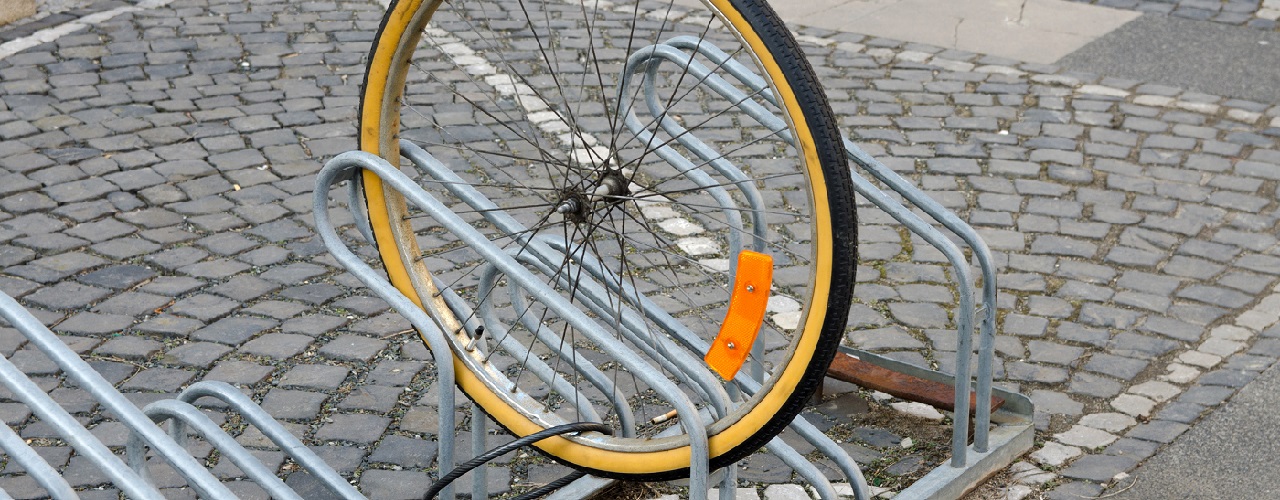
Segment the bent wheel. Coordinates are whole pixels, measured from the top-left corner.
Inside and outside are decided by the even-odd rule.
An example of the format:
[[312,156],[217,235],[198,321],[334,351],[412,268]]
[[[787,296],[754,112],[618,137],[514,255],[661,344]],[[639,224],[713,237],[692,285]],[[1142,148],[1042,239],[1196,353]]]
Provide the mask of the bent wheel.
[[[469,222],[487,241],[475,243],[442,228],[437,215],[417,210],[366,172],[363,187],[375,240],[392,283],[427,310],[450,338],[459,386],[501,425],[521,436],[570,421],[598,419],[621,430],[615,434],[549,438],[538,447],[562,462],[600,476],[661,480],[688,474],[690,441],[671,423],[652,423],[672,407],[643,379],[659,373],[706,413],[713,468],[729,464],[758,449],[790,422],[820,381],[842,335],[854,281],[856,235],[852,189],[838,131],[817,80],[791,35],[768,6],[756,0],[708,0],[704,8],[683,14],[672,4],[653,9],[596,1],[467,1],[393,0],[371,50],[361,104],[360,147],[405,168],[398,141],[408,140],[449,171],[446,175],[418,174],[422,188]],[[739,329],[760,328],[747,363],[761,363],[766,372],[756,391],[721,390],[722,381],[705,365],[687,367],[727,333],[720,330],[733,303],[738,259],[749,250],[771,257],[772,284],[763,320]],[[765,80],[761,90],[729,75],[729,64],[686,49],[693,64],[657,57],[653,46],[678,35],[715,46]],[[577,322],[550,305],[547,293],[536,293],[474,251],[477,244],[494,246],[517,260],[553,294],[580,309],[590,323]],[[755,106],[783,120],[771,128],[743,109]],[[619,345],[643,358],[645,369],[619,360]],[[727,98],[719,84],[732,85],[742,98]]]

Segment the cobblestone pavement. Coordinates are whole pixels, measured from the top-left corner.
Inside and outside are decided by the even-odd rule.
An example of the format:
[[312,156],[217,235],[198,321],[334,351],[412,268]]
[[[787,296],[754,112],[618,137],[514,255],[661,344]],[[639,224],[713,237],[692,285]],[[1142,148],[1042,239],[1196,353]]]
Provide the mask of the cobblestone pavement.
[[[0,60],[0,288],[27,306],[133,400],[144,404],[200,379],[238,384],[373,498],[412,496],[423,489],[436,452],[429,355],[400,319],[337,267],[313,235],[309,213],[314,173],[326,158],[354,147],[354,119],[364,58],[381,9],[369,2],[178,0],[163,8],[130,12]],[[1039,448],[1015,468],[1009,492],[1024,496],[1045,488],[1047,497],[1089,496],[1170,441],[1280,357],[1277,220],[1280,215],[1280,108],[1141,82],[1062,72],[1055,68],[851,34],[802,29],[801,36],[848,135],[976,226],[997,254],[1001,288],[998,378],[1036,401]],[[857,346],[948,371],[954,366],[953,291],[940,255],[868,205],[861,212],[861,263],[849,338]],[[0,328],[0,350],[115,447],[126,435],[15,331]],[[23,405],[4,399],[0,417],[29,439],[79,488],[103,484],[103,477],[60,445]],[[564,469],[525,455],[490,469],[494,492],[558,477]],[[861,427],[849,448],[860,461],[875,462],[901,447],[903,435]],[[745,480],[788,483],[790,472],[759,454],[748,461]],[[11,463],[0,474],[0,486],[17,498],[39,498],[41,491]],[[295,486],[309,484],[277,451],[259,453]],[[768,498],[791,498],[793,486],[777,485],[761,490]],[[261,448],[263,436],[246,430],[238,440]],[[208,414],[238,430],[241,424],[213,407]],[[911,469],[913,454],[896,453],[891,464]],[[225,462],[214,470],[229,480],[242,474]],[[834,403],[818,409],[838,418],[851,412]],[[260,488],[233,480],[239,492],[261,497]],[[160,472],[160,483],[179,489],[182,480]]]
[[1274,0],[1068,0],[1082,3],[1086,3],[1109,7],[1170,15],[1195,20],[1204,20],[1233,25],[1241,25],[1263,30],[1277,30],[1277,21],[1280,17],[1280,1]]

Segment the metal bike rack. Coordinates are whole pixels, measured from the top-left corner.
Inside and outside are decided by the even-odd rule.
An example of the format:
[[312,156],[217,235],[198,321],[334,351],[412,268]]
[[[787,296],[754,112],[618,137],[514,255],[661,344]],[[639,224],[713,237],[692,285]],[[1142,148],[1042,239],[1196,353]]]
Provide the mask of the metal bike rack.
[[[900,493],[903,498],[954,498],[991,473],[1007,465],[1032,445],[1032,405],[1026,396],[992,387],[996,282],[990,252],[973,229],[906,180],[845,140],[844,145],[851,162],[959,237],[971,250],[982,275],[981,309],[975,308],[973,277],[963,251],[944,234],[854,170],[855,190],[943,253],[952,264],[960,292],[956,377],[848,348],[841,350],[876,365],[929,380],[951,384],[956,392],[952,459]],[[319,177],[316,202],[317,222],[327,221],[324,194],[338,181],[357,178],[352,175],[358,168],[371,170],[413,204],[434,216],[471,245],[495,247],[477,250],[497,262],[485,273],[485,282],[491,283],[495,275],[529,274],[524,266],[545,266],[548,261],[559,262],[567,252],[564,242],[546,238],[526,238],[520,247],[526,250],[517,262],[470,228],[402,172],[374,155],[354,151],[333,159]],[[656,71],[660,64],[674,64],[789,142],[786,124],[754,99],[695,59],[694,54],[703,56],[762,99],[774,101],[763,80],[709,42],[689,37],[679,37],[635,51],[629,58],[619,86],[619,96],[629,92],[633,74]],[[645,78],[644,99],[656,126],[697,157],[697,163],[665,143],[653,151],[706,189],[713,198],[727,208],[734,203],[708,178],[699,178],[697,166],[708,165],[730,180],[746,181],[748,177],[668,116],[652,87],[653,78]],[[401,141],[401,154],[421,173],[435,180],[494,225],[512,233],[520,233],[522,226],[424,150],[407,141]],[[868,487],[856,463],[833,441],[803,419],[796,419],[790,427],[838,465],[859,499],[868,498]],[[765,447],[811,483],[821,498],[836,498],[834,487],[815,466],[777,437]],[[396,289],[371,270],[355,274],[414,323],[431,322]],[[970,388],[975,378],[969,372],[975,312],[983,312],[978,345],[977,395],[972,446],[968,440]],[[352,271],[367,267],[342,245],[327,224],[318,224],[331,252]],[[714,392],[717,383],[703,367],[677,361],[680,372],[706,393]],[[710,480],[704,463],[694,462],[689,485],[690,498],[702,498]],[[625,126],[642,142],[650,142],[655,136],[621,100]],[[363,211],[363,202],[354,181],[351,186],[353,216],[366,239],[370,233]],[[603,483],[586,477],[554,497],[577,498]],[[759,386],[760,370],[753,369],[733,381],[748,395]],[[680,328],[671,328],[678,342],[694,352],[706,351],[705,341],[680,334]],[[576,263],[602,283],[613,284],[602,267],[584,261]],[[733,468],[728,466],[720,498],[733,498]],[[705,457],[702,445],[706,437],[691,426],[696,457]],[[759,204],[759,196],[750,183],[743,183],[748,203]],[[993,415],[990,398],[994,392],[1006,403]],[[483,434],[483,419],[472,419],[476,426],[472,436]],[[583,286],[588,299],[604,289]],[[682,401],[684,394],[665,391],[662,396]],[[682,422],[700,422],[686,414],[688,410],[680,410]],[[730,243],[734,249],[743,248],[736,232]],[[441,449],[450,448],[450,436],[442,435]],[[429,324],[429,339],[439,334],[438,327]],[[652,314],[642,298],[634,306]],[[536,288],[536,280],[527,280],[520,287]],[[457,300],[450,307],[466,307]]]
[[[953,498],[994,471],[1009,464],[1033,445],[1032,404],[1024,395],[992,388],[996,315],[996,273],[989,248],[970,226],[907,180],[867,154],[846,138],[842,141],[851,162],[958,237],[970,248],[982,276],[981,306],[975,310],[973,300],[976,295],[970,266],[963,252],[950,238],[857,172],[851,171],[855,191],[944,254],[951,264],[958,287],[956,375],[950,375],[849,348],[841,349],[861,360],[902,373],[954,386],[952,459],[899,494],[904,498]],[[657,97],[652,84],[659,64],[673,64],[728,101],[737,105],[744,113],[793,144],[785,123],[754,99],[755,95],[776,106],[774,94],[766,91],[766,81],[713,44],[695,37],[680,36],[636,51],[628,60],[621,84],[625,93],[633,73],[646,72],[644,95],[648,111],[667,134],[725,176],[736,181],[745,176],[675,120]],[[981,313],[977,375],[970,375],[975,313]],[[977,385],[973,445],[968,445],[971,384],[975,378]],[[750,95],[729,82],[693,57],[699,54],[751,91]],[[629,112],[624,124],[643,141],[653,135]],[[679,166],[690,162],[666,146],[656,153]],[[993,389],[1006,402],[994,419],[991,405]]]
[[[300,497],[191,403],[202,397],[215,397],[258,429],[338,497],[363,498],[358,491],[236,388],[222,382],[198,382],[175,397],[137,408],[16,301],[0,293],[0,315],[61,368],[64,374],[112,413],[131,431],[122,461],[7,359],[0,360],[0,382],[131,498],[162,498],[148,472],[147,448],[170,464],[201,497],[229,498],[234,495],[184,448],[189,434],[199,435],[276,498]],[[871,364],[954,386],[955,404],[952,458],[900,493],[898,498],[953,498],[1032,447],[1032,405],[1026,396],[992,387],[995,317],[995,274],[989,251],[973,229],[909,182],[845,140],[847,154],[856,167],[949,230],[969,247],[982,275],[981,308],[974,307],[976,291],[966,255],[950,238],[856,171],[851,171],[856,191],[943,253],[950,261],[959,290],[957,361],[955,376],[847,348],[841,350]],[[347,152],[331,160],[318,175],[314,203],[317,231],[336,260],[413,324],[434,353],[451,353],[444,331],[424,312],[345,246],[330,220],[328,195],[333,186],[365,168],[460,235],[491,262],[487,280],[499,273],[518,283],[518,289],[536,296],[545,286],[528,271],[569,254],[566,242],[548,238],[529,238],[527,253],[516,257],[493,246],[407,176],[381,158],[362,152]],[[668,63],[681,67],[765,126],[785,137],[786,124],[736,85],[744,86],[761,99],[773,102],[764,80],[704,40],[680,37],[636,51],[628,60],[618,92],[628,92],[632,76]],[[689,497],[704,498],[711,480],[703,420],[733,396],[695,359],[675,358],[666,366],[713,403],[700,413],[681,391],[658,377],[645,381],[674,404],[694,450]],[[413,144],[401,142],[402,153],[420,172],[445,182],[452,194],[480,211],[491,224],[518,231],[518,223],[456,177],[450,169]],[[0,448],[55,498],[77,498],[76,491],[15,432],[7,426],[0,430]],[[670,118],[646,82],[646,105],[657,126],[705,163],[732,180],[747,177]],[[867,484],[853,458],[802,417],[789,427],[835,463],[860,500],[869,497]],[[823,499],[838,497],[832,483],[808,460],[776,436],[766,447],[812,485]],[[441,471],[453,468],[455,411],[440,411],[438,464]],[[652,341],[679,343],[681,347],[633,342],[640,349],[705,352],[706,342],[675,328],[675,338]],[[614,284],[605,268],[586,258],[574,262],[595,280],[583,289],[588,300]],[[555,498],[578,498],[600,487],[603,481],[586,477],[558,492]],[[749,395],[759,388],[760,370],[753,368],[733,379],[738,390]],[[473,456],[485,451],[485,418],[471,418]],[[370,233],[357,187],[351,182],[356,227],[368,238]],[[443,389],[454,385],[452,363],[438,363],[435,382]],[[665,144],[655,152],[673,164],[694,165],[693,161]],[[472,498],[488,497],[483,467],[473,471]],[[720,498],[734,498],[735,467],[725,467]],[[975,313],[980,313],[977,374],[970,374]],[[581,321],[584,313],[568,303],[550,303],[568,321]],[[652,133],[624,109],[629,130],[642,140]],[[454,390],[438,390],[438,409],[455,408]],[[661,310],[641,298],[631,305],[663,322]],[[973,441],[969,444],[970,387],[977,388]],[[738,81],[735,86],[694,58],[701,55]],[[628,347],[600,338],[618,359],[628,359]],[[588,381],[612,395],[608,381],[588,376]],[[453,307],[467,307],[446,290],[443,299]],[[993,393],[1006,400],[994,413],[989,402]],[[452,488],[444,489],[441,498],[454,498]],[[585,373],[592,369],[585,364],[576,368]],[[479,407],[471,405],[472,415],[480,415]],[[159,425],[171,421],[167,432]]]
[[[364,152],[350,152],[337,156],[319,173],[316,203],[317,226],[335,258],[417,326],[419,321],[426,321],[432,337],[440,331],[417,307],[346,248],[328,223],[325,195],[334,183],[347,179],[358,169],[370,169],[387,185],[402,193],[407,200],[439,217],[449,230],[470,239],[466,224],[454,216],[429,194],[419,188],[413,180],[379,157]],[[497,210],[491,203],[427,153],[411,143],[401,141],[402,154],[425,173],[440,181],[456,196],[484,215],[489,222],[516,231],[520,229],[509,215]],[[796,419],[791,428],[825,454],[832,458],[860,492],[859,498],[866,498],[866,484],[856,464],[834,441],[803,419]],[[822,498],[837,498],[834,487],[813,464],[776,436],[765,446],[817,488]],[[690,377],[693,384],[707,392],[723,392],[721,385],[703,366],[691,366],[695,361],[683,362],[677,358],[674,366],[683,370],[676,375]],[[705,448],[693,448],[701,457],[701,464],[693,463],[690,481],[690,498],[701,498],[706,494],[709,477]],[[520,284],[536,291],[543,285],[530,277],[519,277],[530,273],[499,250],[484,255],[503,268],[507,274],[525,280]],[[532,257],[560,255],[555,242],[530,237],[522,246]],[[688,414],[680,415],[681,424],[705,445],[706,435],[701,423],[704,417],[691,409]],[[754,394],[760,383],[741,373],[734,381],[745,394]],[[679,389],[652,384],[660,395],[671,402],[687,398]],[[707,342],[690,335],[676,336],[693,351],[706,351]],[[731,487],[720,489],[721,498],[733,498],[735,485],[733,468],[729,468],[723,480]],[[602,267],[586,262],[582,267],[591,275],[605,272]],[[582,285],[583,294],[604,293],[591,285]],[[666,314],[650,304],[645,313],[660,316]],[[669,355],[685,350],[669,344],[663,352]],[[452,437],[442,432],[440,447],[447,447]],[[645,337],[637,341],[673,342],[669,339]],[[611,353],[620,357],[626,356],[626,350]],[[628,349],[623,346],[609,345],[615,349]],[[450,307],[466,307],[455,302]],[[552,295],[548,289],[542,296]]]
[[[59,433],[76,452],[88,459],[130,498],[164,499],[150,478],[146,453],[148,448],[174,468],[200,496],[210,498],[234,498],[233,493],[184,448],[189,430],[204,439],[275,498],[301,498],[247,450],[192,404],[197,398],[210,397],[220,400],[257,428],[286,454],[318,479],[334,495],[347,499],[364,498],[349,483],[239,390],[224,382],[206,381],[190,385],[175,398],[157,401],[139,409],[29,312],[8,295],[0,293],[0,315],[60,368],[62,372],[118,418],[130,431],[124,460],[117,456],[7,359],[0,359],[0,381],[37,416]],[[0,427],[0,448],[54,498],[78,498],[77,494],[60,474],[41,457],[9,426]],[[171,421],[168,434],[159,425],[165,421]],[[9,498],[1,490],[0,498]]]

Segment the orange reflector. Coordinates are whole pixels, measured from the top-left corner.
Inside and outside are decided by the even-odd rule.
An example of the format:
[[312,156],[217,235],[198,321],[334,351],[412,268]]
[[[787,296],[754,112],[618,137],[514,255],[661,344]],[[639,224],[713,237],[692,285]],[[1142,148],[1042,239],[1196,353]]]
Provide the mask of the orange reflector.
[[744,250],[739,253],[734,285],[726,318],[704,359],[724,380],[732,380],[747,358],[763,322],[771,285],[773,260],[769,255]]

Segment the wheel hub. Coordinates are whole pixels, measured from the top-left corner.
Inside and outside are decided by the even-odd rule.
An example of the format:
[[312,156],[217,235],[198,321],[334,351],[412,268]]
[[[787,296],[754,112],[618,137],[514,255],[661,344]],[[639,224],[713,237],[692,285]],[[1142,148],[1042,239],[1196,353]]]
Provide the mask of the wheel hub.
[[587,222],[591,211],[617,203],[623,200],[620,198],[631,194],[628,188],[628,181],[621,171],[614,170],[606,170],[592,187],[575,187],[564,190],[560,196],[560,202],[555,207],[554,211],[561,214],[567,219],[576,222]]

